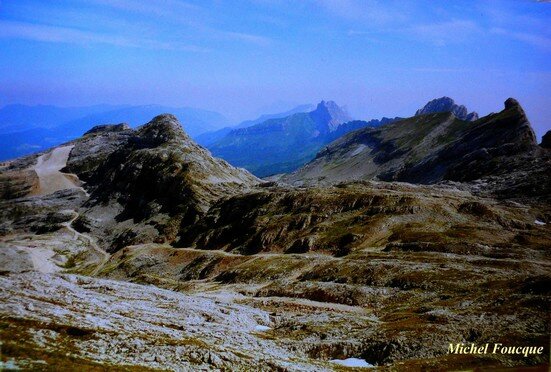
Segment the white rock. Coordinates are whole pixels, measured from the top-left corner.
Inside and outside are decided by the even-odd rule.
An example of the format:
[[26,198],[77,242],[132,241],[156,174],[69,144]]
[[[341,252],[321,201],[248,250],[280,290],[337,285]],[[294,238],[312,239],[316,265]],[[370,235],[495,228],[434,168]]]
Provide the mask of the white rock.
[[366,362],[365,360],[357,358],[346,358],[348,359],[340,360],[331,360],[331,362],[344,366],[348,367],[365,368],[369,368],[374,367],[374,366]]
[[271,328],[267,326],[261,325],[256,325],[254,329],[255,331],[259,331],[261,332],[270,330]]

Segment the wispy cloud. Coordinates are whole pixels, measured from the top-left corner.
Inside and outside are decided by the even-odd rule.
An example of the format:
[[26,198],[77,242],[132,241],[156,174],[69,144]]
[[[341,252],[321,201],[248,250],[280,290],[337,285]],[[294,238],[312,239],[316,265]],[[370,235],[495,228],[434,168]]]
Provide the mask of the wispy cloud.
[[396,11],[395,5],[393,1],[363,0],[315,0],[315,2],[330,13],[342,18],[353,20],[359,20],[368,21],[377,24],[381,24],[398,21],[406,18],[404,10],[407,6],[407,5],[402,6],[402,11]]
[[272,41],[271,39],[266,37],[252,34],[236,32],[215,30],[220,34],[231,39],[243,41],[261,46],[265,46],[269,45]]
[[519,41],[526,43],[530,45],[547,51],[551,51],[551,38],[541,35],[532,33],[511,31],[501,28],[492,28],[490,31],[491,33],[504,36]]
[[416,25],[402,30],[404,32],[422,40],[428,41],[436,45],[441,46],[449,44],[449,43],[462,42],[476,34],[481,32],[481,28],[474,22],[469,20],[452,20],[450,21],[437,23]]
[[133,39],[123,36],[119,36],[111,34],[104,34],[86,31],[73,28],[64,27],[13,21],[0,21],[0,38],[11,38],[22,39],[53,43],[67,43],[83,45],[96,44],[106,44],[121,47],[146,48],[151,49],[176,50],[191,52],[204,52],[209,50],[198,46],[190,45],[176,41],[160,41],[152,39]]
[[414,68],[410,69],[411,71],[423,73],[443,73],[447,74],[452,73],[469,73],[475,71],[471,69],[459,68],[449,68],[427,67],[423,67],[421,68]]
[[[14,38],[53,43],[67,43],[84,45],[91,44],[101,44],[122,47],[185,51],[190,52],[205,52],[214,50],[209,43],[214,40],[238,42],[264,47],[274,42],[270,38],[246,32],[220,29],[212,26],[213,21],[207,11],[195,5],[177,0],[165,0],[161,2],[146,2],[134,0],[73,0],[86,8],[69,9],[61,7],[36,5],[32,7],[28,4],[22,3],[15,7],[23,16],[16,20],[0,20],[0,38]],[[124,16],[113,17],[113,9],[117,15],[125,12]]]
[[369,31],[348,30],[347,34],[351,37],[361,37],[363,41],[369,41],[369,42],[378,44],[382,43],[382,41],[374,37],[374,33]]
[[123,10],[158,16],[182,16],[188,11],[202,9],[199,6],[178,0],[149,1],[137,0],[92,0],[85,3],[92,3],[100,5],[104,5]]
[[472,21],[466,20],[451,20],[445,22],[416,24],[411,26],[399,28],[377,28],[376,31],[349,30],[347,34],[352,37],[359,36],[364,37],[373,42],[377,42],[377,39],[371,36],[378,35],[395,36],[401,38],[425,43],[429,43],[436,46],[445,46],[451,44],[464,42],[469,40],[474,36],[483,32],[482,28]]
[[174,24],[184,25],[194,32],[200,32],[204,34],[206,39],[213,37],[221,39],[227,39],[240,41],[260,46],[265,46],[273,42],[270,38],[259,35],[243,32],[221,30],[210,25],[213,17],[204,9],[200,6],[179,0],[148,1],[138,0],[90,0],[94,4],[108,7],[132,13],[141,13],[139,14],[150,16],[152,23],[160,21],[164,23],[168,20]]
[[[533,14],[523,14],[506,7],[500,7],[493,3],[481,2],[478,6],[479,10],[490,23],[496,27],[509,27],[513,26],[516,28],[521,28],[526,29],[526,28],[543,30],[548,29],[548,21],[544,15],[539,17]],[[543,7],[548,5],[539,5]]]

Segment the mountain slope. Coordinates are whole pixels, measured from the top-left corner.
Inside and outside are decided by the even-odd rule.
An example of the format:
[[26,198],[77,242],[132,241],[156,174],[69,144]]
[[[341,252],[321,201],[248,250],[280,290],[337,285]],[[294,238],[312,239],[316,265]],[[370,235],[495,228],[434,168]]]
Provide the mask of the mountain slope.
[[515,99],[508,99],[502,112],[485,117],[473,122],[464,121],[457,118],[451,113],[437,113],[420,115],[376,128],[366,128],[358,130],[336,140],[319,153],[313,161],[294,173],[283,177],[285,182],[298,183],[327,182],[331,183],[349,180],[361,180],[376,179],[388,181],[401,181],[419,183],[433,183],[445,180],[466,182],[492,175],[506,174],[514,169],[521,168],[527,159],[541,160],[541,166],[546,168],[546,160],[547,153],[537,146],[536,138],[523,110]]
[[[370,122],[358,121],[350,122],[348,115],[332,101],[322,101],[313,111],[306,113],[299,113],[283,118],[269,120],[251,127],[233,130],[217,142],[207,147],[216,155],[223,158],[234,165],[246,168],[257,176],[262,177],[278,173],[293,171],[313,158],[315,154],[324,144],[328,143],[346,132],[365,126],[376,126],[382,124],[378,119]],[[383,119],[384,122],[392,119]]]
[[[506,110],[473,123],[457,120],[449,113],[423,115],[377,128],[360,129],[333,142],[371,145],[379,166],[400,158],[405,163],[391,174],[398,177],[413,166],[431,163],[429,175],[436,178],[452,169],[460,180],[471,176],[465,169],[486,175],[488,165],[496,165],[500,175],[477,180],[426,185],[376,181],[359,181],[321,187],[297,187],[260,182],[247,172],[227,165],[193,142],[172,115],[160,115],[136,130],[122,124],[95,127],[78,139],[42,153],[0,164],[0,188],[7,184],[9,193],[0,192],[0,337],[4,342],[0,367],[49,368],[133,370],[153,369],[336,370],[346,357],[389,369],[414,370],[522,367],[536,365],[547,371],[549,330],[551,202],[545,199],[551,172],[541,172],[551,151],[534,145],[530,127],[518,103],[508,99]],[[451,335],[468,343],[507,342],[544,347],[541,355],[450,355],[446,351]],[[58,185],[47,194],[30,195],[45,175],[42,166],[56,173],[56,178],[71,176],[74,185]],[[528,182],[510,194],[492,193],[520,183]],[[452,157],[442,158],[444,150],[452,151]],[[408,154],[421,160],[407,163]],[[542,187],[533,188],[535,179]]]
[[271,119],[251,127],[233,130],[223,138],[209,147],[214,155],[223,158],[232,164],[246,168],[258,176],[263,176],[292,170],[308,161],[325,141],[325,137],[335,127],[349,119],[347,115],[333,102],[326,103],[322,101],[315,110],[308,113],[299,113],[283,118]]
[[220,159],[213,158],[210,153],[195,143],[183,130],[175,116],[166,114],[156,117],[145,125],[134,130],[124,128],[114,131],[112,127],[106,127],[88,134],[76,142],[67,165],[67,170],[78,175],[86,184],[91,196],[83,215],[88,229],[98,229],[106,236],[105,245],[114,250],[133,242],[160,241],[173,241],[181,227],[194,222],[204,212],[215,199],[241,192],[259,181],[245,170],[237,169]]
[[297,106],[290,110],[278,113],[272,114],[264,114],[255,119],[251,120],[247,120],[243,121],[234,127],[234,129],[244,128],[259,124],[265,121],[272,119],[282,118],[298,113],[303,113],[312,111],[316,108],[315,105],[309,104],[306,104]]
[[274,114],[264,114],[253,120],[247,120],[240,123],[234,127],[225,127],[221,129],[200,134],[194,137],[194,138],[200,145],[208,147],[221,139],[228,134],[234,129],[244,128],[259,124],[267,120],[286,117],[298,113],[309,112],[315,108],[313,105],[307,104],[298,106],[288,111]]

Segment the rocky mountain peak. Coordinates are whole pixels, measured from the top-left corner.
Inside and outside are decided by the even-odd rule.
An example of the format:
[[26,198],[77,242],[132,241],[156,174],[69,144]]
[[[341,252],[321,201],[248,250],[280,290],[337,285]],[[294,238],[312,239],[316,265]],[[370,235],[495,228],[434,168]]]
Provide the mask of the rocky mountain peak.
[[507,139],[508,141],[516,146],[527,149],[528,148],[532,148],[537,145],[537,139],[530,123],[520,103],[515,98],[508,98],[504,103],[505,109],[501,112],[505,116],[500,128],[500,136]]
[[333,101],[326,101],[322,100],[317,106],[315,110],[309,113],[312,118],[318,125],[321,132],[332,132],[337,129],[339,125],[345,122],[352,120],[348,114],[343,108],[339,106]]
[[323,100],[316,106],[316,110],[325,110],[329,111],[333,110],[334,111],[338,111],[342,109],[333,101],[327,101]]
[[467,109],[464,105],[457,105],[453,99],[449,97],[445,96],[440,98],[434,99],[430,101],[422,108],[416,111],[415,116],[443,112],[451,112],[459,119],[467,121],[474,121],[479,118],[478,114],[474,112],[469,113]]
[[223,160],[213,158],[209,152],[195,143],[184,131],[175,115],[163,114],[156,117],[136,130],[118,131],[107,136],[90,135],[76,141],[67,162],[67,169],[85,181],[90,195],[87,205],[88,229],[96,231],[101,235],[100,244],[114,251],[125,245],[141,242],[172,242],[177,238],[180,228],[189,224],[205,212],[215,200],[242,192],[257,183],[258,179],[243,169],[234,168]]
[[[361,179],[377,179],[387,181],[398,181],[420,183],[433,183],[445,180],[461,182],[468,182],[490,176],[510,175],[521,167],[527,161],[539,161],[536,153],[538,148],[533,130],[520,104],[515,99],[508,99],[505,103],[505,109],[498,113],[489,115],[480,119],[474,124],[467,123],[459,118],[452,112],[447,111],[431,115],[420,115],[375,128],[364,128],[337,139],[320,152],[315,159],[294,173],[283,178],[284,182],[295,183],[323,180],[323,182],[337,182]],[[446,108],[450,110],[451,99],[444,97],[439,101],[430,101],[423,113]]]
[[120,123],[118,124],[109,124],[97,125],[91,128],[91,129],[84,133],[84,135],[101,133],[118,132],[129,130],[131,129],[129,125],[126,123]]
[[176,117],[171,114],[162,114],[155,117],[149,122],[138,129],[137,134],[142,141],[149,142],[151,146],[157,146],[161,144],[175,140],[191,140],[189,136],[184,131],[182,126]]
[[510,97],[510,98],[507,99],[504,104],[505,105],[505,109],[508,109],[516,107],[521,107],[519,102],[515,99]]
[[542,137],[542,141],[540,145],[540,146],[544,148],[551,149],[551,130],[549,131],[547,131],[545,135]]

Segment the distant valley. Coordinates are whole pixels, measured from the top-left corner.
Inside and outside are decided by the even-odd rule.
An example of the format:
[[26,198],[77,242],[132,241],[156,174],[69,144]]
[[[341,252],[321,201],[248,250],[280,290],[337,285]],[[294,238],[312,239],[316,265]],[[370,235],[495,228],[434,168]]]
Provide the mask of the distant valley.
[[229,120],[219,113],[193,108],[179,108],[157,105],[125,106],[102,105],[82,107],[30,106],[22,105],[9,105],[0,109],[0,160],[5,160],[43,150],[70,140],[77,138],[94,126],[99,124],[126,123],[133,127],[144,124],[156,115],[169,112],[178,116],[186,125],[186,130],[193,136],[209,131],[215,130],[229,125]]

